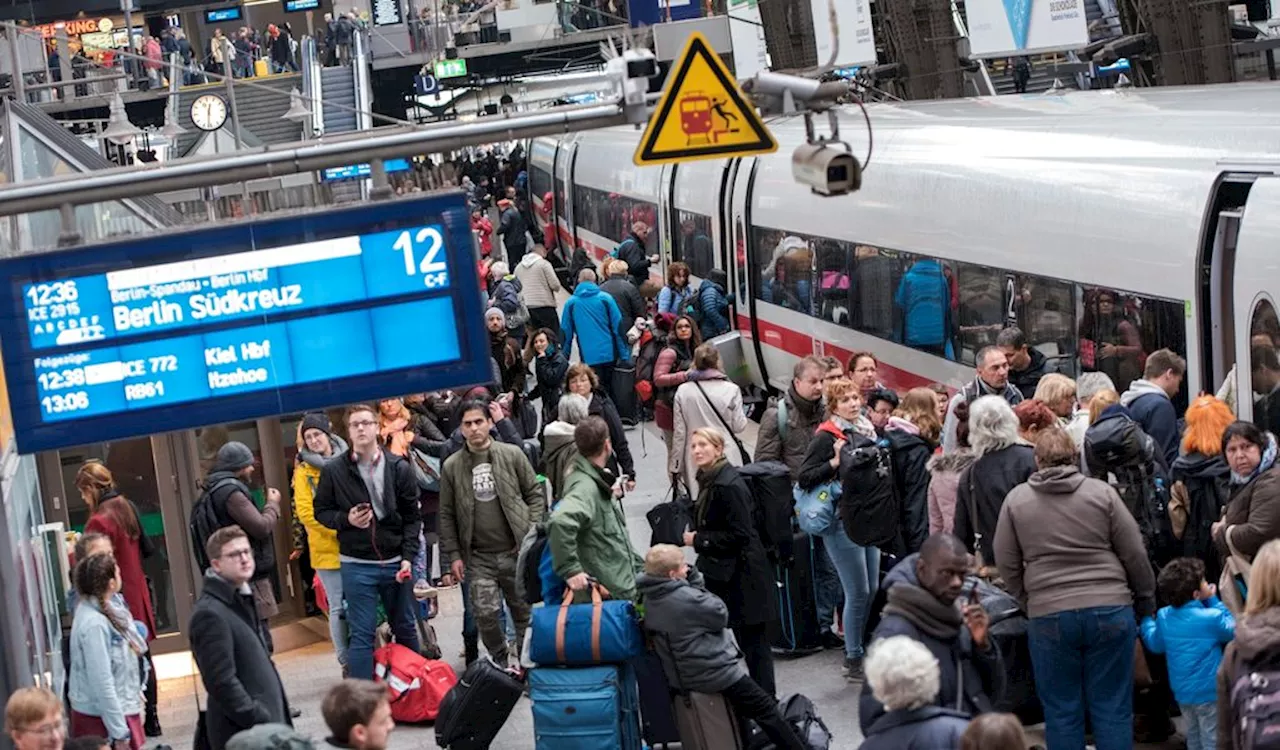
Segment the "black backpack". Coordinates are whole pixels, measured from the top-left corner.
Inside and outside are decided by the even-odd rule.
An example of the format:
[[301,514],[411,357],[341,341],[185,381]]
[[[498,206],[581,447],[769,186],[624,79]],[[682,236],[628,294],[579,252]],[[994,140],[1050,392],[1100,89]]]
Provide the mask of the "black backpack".
[[189,524],[193,553],[202,573],[211,566],[206,551],[206,544],[213,533],[227,524],[223,523],[220,515],[214,503],[214,495],[215,491],[235,481],[234,479],[226,478],[206,487],[192,507]]
[[785,719],[795,730],[810,750],[828,750],[831,746],[832,734],[818,714],[812,700],[801,694],[793,694],[780,700],[779,708]]
[[774,461],[762,461],[749,464],[739,469],[739,473],[746,483],[752,495],[754,520],[757,532],[769,555],[775,562],[788,563],[794,556],[794,525],[795,519],[794,500],[790,473],[785,463]]
[[1280,671],[1249,668],[1246,662],[1246,668],[1235,681],[1230,690],[1230,703],[1237,720],[1231,728],[1233,742],[1232,746],[1238,750],[1280,750]]
[[839,473],[842,489],[838,507],[845,531],[851,541],[863,547],[885,547],[897,538],[900,511],[889,442],[882,438],[874,441],[858,436],[843,447],[840,458]]

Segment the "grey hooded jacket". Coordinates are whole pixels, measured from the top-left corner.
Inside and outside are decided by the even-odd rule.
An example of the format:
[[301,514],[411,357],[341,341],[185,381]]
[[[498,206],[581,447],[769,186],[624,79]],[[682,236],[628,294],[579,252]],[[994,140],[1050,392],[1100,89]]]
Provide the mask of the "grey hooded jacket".
[[702,575],[690,565],[687,581],[641,574],[636,577],[637,588],[645,608],[644,627],[652,637],[670,685],[677,690],[713,694],[722,692],[748,674],[737,646],[728,629],[728,610],[723,601],[703,588]]

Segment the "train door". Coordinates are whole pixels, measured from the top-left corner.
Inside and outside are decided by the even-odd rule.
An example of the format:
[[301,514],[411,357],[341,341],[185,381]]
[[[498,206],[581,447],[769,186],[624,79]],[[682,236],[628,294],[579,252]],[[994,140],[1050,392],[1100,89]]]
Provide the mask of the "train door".
[[1256,180],[1251,190],[1240,221],[1235,253],[1233,295],[1236,392],[1236,409],[1239,419],[1252,421],[1266,430],[1280,432],[1280,316],[1280,255],[1274,250],[1274,238],[1280,235],[1280,178],[1269,177]]
[[657,213],[660,225],[657,230],[659,234],[660,273],[662,278],[666,279],[666,269],[673,261],[674,242],[678,240],[679,226],[675,211],[674,183],[678,167],[675,163],[661,166],[657,203]]
[[561,241],[568,245],[566,257],[571,257],[573,250],[579,246],[572,214],[572,172],[577,149],[576,143],[560,140],[555,153],[554,174],[554,194],[555,217]]
[[[673,260],[684,262],[689,266],[693,283],[698,284],[717,268],[724,270],[726,266],[723,256],[722,204],[721,197],[725,190],[727,171],[731,162],[706,160],[680,165],[676,170],[670,187]],[[724,291],[732,292],[731,286]]]
[[746,316],[745,326],[740,317],[738,328],[749,345],[744,347],[749,357],[753,357],[756,364],[751,370],[751,381],[758,387],[767,390],[771,373],[766,369],[757,312],[755,287],[758,282],[761,260],[758,254],[759,248],[754,248],[750,238],[752,194],[757,158],[751,157],[732,162],[723,201],[729,226],[726,239],[736,272],[731,280],[737,299],[737,314]]
[[[1222,178],[1215,191],[1215,197],[1207,215],[1201,256],[1198,294],[1199,354],[1199,383],[1189,383],[1192,393],[1200,391],[1215,392],[1237,361],[1235,347],[1234,289],[1236,254],[1245,205],[1257,174],[1232,174]],[[1188,346],[1188,357],[1194,356],[1193,347]]]

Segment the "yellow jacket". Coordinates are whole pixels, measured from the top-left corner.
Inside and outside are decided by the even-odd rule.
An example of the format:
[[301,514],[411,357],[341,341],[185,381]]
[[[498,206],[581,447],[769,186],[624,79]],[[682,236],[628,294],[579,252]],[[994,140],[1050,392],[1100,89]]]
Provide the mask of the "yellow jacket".
[[321,469],[305,461],[299,461],[293,476],[293,488],[296,513],[306,530],[310,552],[310,561],[313,569],[322,570],[334,570],[340,567],[337,532],[324,526],[317,521],[314,514],[314,501],[315,489],[319,481]]

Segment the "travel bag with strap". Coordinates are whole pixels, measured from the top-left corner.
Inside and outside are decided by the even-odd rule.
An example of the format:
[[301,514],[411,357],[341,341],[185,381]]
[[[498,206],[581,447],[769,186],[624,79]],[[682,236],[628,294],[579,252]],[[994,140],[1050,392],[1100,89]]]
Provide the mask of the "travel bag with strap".
[[577,666],[624,663],[643,652],[644,643],[634,605],[631,601],[607,599],[608,590],[593,580],[590,584],[591,603],[573,604],[574,591],[566,587],[561,606],[536,608],[532,611],[530,658],[540,666]]
[[392,717],[398,722],[419,723],[437,719],[442,701],[458,682],[456,675],[451,667],[443,661],[430,660],[400,644],[392,643],[377,650],[374,655],[375,679],[388,685]]

